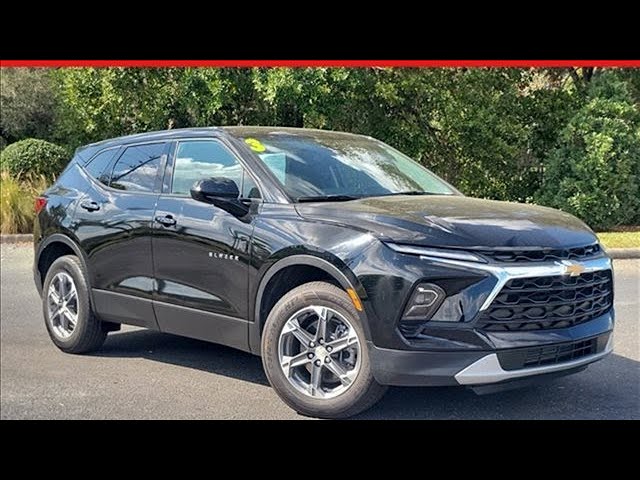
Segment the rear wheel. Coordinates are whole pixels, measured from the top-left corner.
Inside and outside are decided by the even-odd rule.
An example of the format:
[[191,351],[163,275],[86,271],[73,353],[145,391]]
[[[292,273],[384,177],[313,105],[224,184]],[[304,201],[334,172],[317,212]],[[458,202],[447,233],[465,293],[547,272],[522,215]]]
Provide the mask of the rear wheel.
[[56,260],[51,266],[45,278],[43,289],[43,307],[45,322],[49,335],[54,344],[63,351],[70,353],[85,353],[98,349],[103,343],[107,334],[100,321],[92,312],[90,306],[89,288],[84,270],[78,258],[72,255],[66,255]]
[[313,282],[299,287],[286,294],[274,307],[267,320],[262,342],[263,363],[270,382],[280,397],[290,406],[302,414],[326,418],[345,418],[356,414],[370,407],[380,399],[386,389],[378,384],[373,378],[363,329],[358,315],[346,293],[334,285],[322,282]]

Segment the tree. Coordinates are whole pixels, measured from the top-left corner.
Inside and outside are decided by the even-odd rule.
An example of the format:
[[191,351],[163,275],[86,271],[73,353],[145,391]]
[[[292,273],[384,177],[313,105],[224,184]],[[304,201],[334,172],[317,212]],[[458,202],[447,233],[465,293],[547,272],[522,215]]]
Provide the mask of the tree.
[[[593,212],[590,204],[575,199],[569,190],[579,188],[559,178],[562,168],[576,168],[571,174],[576,176],[588,147],[573,144],[591,140],[589,132],[598,133],[597,117],[607,118],[607,125],[622,121],[626,128],[633,128],[632,112],[639,112],[640,76],[636,70],[576,69],[429,68],[362,68],[146,68],[62,69],[55,73],[62,110],[59,135],[74,147],[87,142],[141,131],[196,126],[249,124],[293,126],[341,130],[374,136],[398,148],[442,176],[469,195],[512,201],[541,200],[585,216]],[[610,135],[612,162],[619,166],[633,163],[625,146],[634,144],[620,128],[614,127],[601,135]],[[624,95],[606,96],[613,78],[616,91],[626,88]],[[618,115],[610,101],[622,108],[623,118]],[[620,205],[635,205],[633,201],[620,200]],[[603,160],[609,153],[599,154]]]
[[0,72],[0,137],[4,137],[8,143],[29,137],[44,139],[51,139],[56,121],[57,101],[49,69],[27,68],[3,68]]
[[218,70],[193,68],[154,68],[144,69],[106,68],[100,69],[88,68],[84,69],[61,69],[56,72],[64,105],[65,121],[62,128],[72,143],[76,145],[111,137],[143,131],[210,125],[222,104],[223,83]]
[[614,72],[608,72],[593,80],[588,88],[586,101],[560,133],[558,146],[551,153],[544,177],[544,185],[537,199],[543,204],[562,209],[576,215],[591,224],[594,228],[603,229],[640,220],[640,115],[640,111],[634,101],[627,84]]
[[416,69],[390,68],[316,69],[261,69],[256,71],[255,86],[273,111],[272,123],[342,130],[371,135],[384,140],[412,156],[470,194],[503,199],[523,200],[532,197],[539,184],[541,159],[533,155],[530,146],[532,133],[536,129],[535,120],[545,122],[543,107],[549,104],[539,101],[536,115],[532,115],[533,102],[525,96],[525,89],[529,79],[527,71],[512,69]]

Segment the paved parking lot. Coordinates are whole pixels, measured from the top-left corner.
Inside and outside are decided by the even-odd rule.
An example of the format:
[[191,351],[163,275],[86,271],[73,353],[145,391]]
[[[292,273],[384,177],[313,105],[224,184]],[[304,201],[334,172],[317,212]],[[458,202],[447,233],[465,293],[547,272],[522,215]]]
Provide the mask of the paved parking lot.
[[[31,276],[32,251],[30,246],[1,245],[0,369],[0,418],[5,419],[27,418],[118,419],[138,418],[285,419],[302,418],[283,404],[268,386],[259,358],[221,346],[128,327],[109,336],[102,351],[89,356],[66,355],[57,350],[49,340],[43,323],[40,304]],[[555,380],[543,386],[479,397],[463,388],[392,388],[379,404],[358,418],[475,419],[640,419],[640,260],[615,261],[617,324],[614,354],[580,374]]]

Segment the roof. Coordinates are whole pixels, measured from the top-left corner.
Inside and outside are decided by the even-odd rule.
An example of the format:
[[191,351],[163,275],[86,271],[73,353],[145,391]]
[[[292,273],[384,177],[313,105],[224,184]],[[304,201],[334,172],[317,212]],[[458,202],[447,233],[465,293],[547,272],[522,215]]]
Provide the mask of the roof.
[[232,135],[240,137],[261,136],[283,134],[314,137],[328,137],[341,136],[362,137],[362,135],[337,131],[306,128],[271,126],[226,126],[219,129]]
[[134,134],[107,139],[86,145],[80,148],[101,147],[106,147],[115,144],[121,145],[138,142],[141,140],[156,140],[169,139],[177,137],[203,135],[205,136],[220,130],[220,128],[214,127],[196,127],[194,128],[188,128],[154,131]]
[[228,126],[224,127],[199,127],[154,131],[118,137],[108,139],[83,146],[77,149],[76,154],[86,161],[99,151],[109,147],[137,143],[141,141],[166,140],[172,140],[176,138],[203,137],[210,136],[214,133],[224,132],[237,137],[246,137],[284,134],[301,136],[329,138],[339,136],[350,136],[355,137],[360,135],[337,131],[301,128],[272,126]]

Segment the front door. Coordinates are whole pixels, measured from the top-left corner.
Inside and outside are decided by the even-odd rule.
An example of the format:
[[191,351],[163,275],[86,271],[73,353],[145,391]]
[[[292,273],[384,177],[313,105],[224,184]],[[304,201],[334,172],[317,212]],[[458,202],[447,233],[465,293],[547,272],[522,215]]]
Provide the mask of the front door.
[[215,206],[192,199],[189,192],[192,185],[198,180],[210,177],[224,177],[234,180],[245,197],[259,197],[255,185],[243,167],[229,150],[217,140],[185,140],[177,143],[173,160],[169,163],[162,193],[158,200],[154,218],[153,252],[155,281],[154,308],[160,329],[167,332],[216,342],[247,350],[248,321],[247,288],[251,238],[253,230],[252,213],[240,219]]

